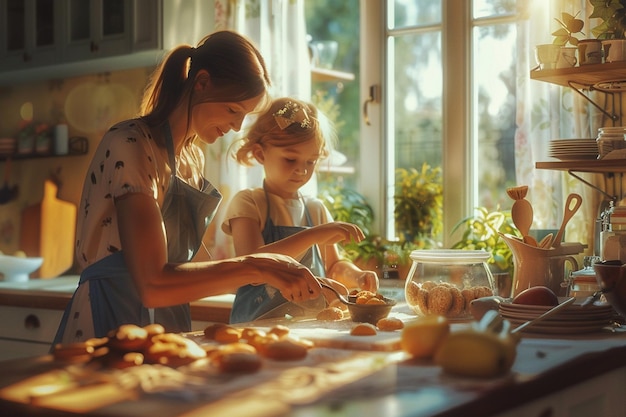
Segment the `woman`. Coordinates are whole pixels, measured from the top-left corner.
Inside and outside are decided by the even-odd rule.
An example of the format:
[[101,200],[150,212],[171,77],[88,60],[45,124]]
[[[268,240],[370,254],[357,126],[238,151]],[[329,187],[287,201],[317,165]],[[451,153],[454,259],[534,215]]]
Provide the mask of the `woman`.
[[55,342],[70,343],[103,336],[121,324],[132,323],[142,326],[151,323],[161,323],[168,332],[189,331],[191,326],[188,302],[207,296],[232,292],[243,285],[267,283],[277,288],[286,299],[304,301],[319,297],[320,287],[310,271],[290,257],[277,254],[258,254],[213,262],[201,252],[202,238],[221,199],[220,193],[202,177],[205,159],[195,141],[212,144],[230,130],[238,131],[245,116],[265,103],[270,82],[263,59],[258,51],[248,40],[233,32],[223,31],[207,36],[197,47],[181,46],[173,50],[156,71],[144,95],[141,117],[119,123],[104,135],[87,172],[78,217],[76,255],[82,271],[79,285],[61,322]]

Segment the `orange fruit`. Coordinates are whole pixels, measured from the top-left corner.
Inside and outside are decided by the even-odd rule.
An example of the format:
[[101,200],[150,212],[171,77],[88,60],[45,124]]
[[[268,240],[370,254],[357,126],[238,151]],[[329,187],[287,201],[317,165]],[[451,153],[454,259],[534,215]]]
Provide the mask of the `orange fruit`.
[[401,340],[401,347],[407,353],[416,358],[429,358],[433,357],[437,349],[450,332],[450,325],[446,317],[438,315],[427,315],[419,317],[414,321],[406,323],[402,331]]

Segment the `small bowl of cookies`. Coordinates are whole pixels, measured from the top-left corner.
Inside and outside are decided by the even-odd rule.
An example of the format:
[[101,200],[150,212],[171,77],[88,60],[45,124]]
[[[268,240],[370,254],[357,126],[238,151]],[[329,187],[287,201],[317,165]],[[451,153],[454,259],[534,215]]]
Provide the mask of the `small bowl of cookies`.
[[392,308],[396,305],[396,301],[383,296],[383,295],[369,291],[359,291],[359,292],[349,295],[348,303],[346,303],[352,321],[365,323],[376,324],[379,320],[388,316]]

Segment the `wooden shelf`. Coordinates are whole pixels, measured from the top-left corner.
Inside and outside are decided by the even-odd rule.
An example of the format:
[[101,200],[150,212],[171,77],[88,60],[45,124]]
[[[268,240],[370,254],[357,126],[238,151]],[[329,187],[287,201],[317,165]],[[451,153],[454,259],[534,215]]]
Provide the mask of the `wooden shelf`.
[[61,155],[51,154],[38,154],[34,153],[28,154],[14,154],[8,155],[4,154],[0,154],[0,162],[6,161],[6,160],[10,159],[14,161],[21,160],[27,160],[47,158],[54,158],[69,157],[82,156],[87,154],[87,150],[83,152],[74,152]]
[[530,71],[530,79],[547,82],[567,87],[571,86],[570,83],[587,86],[593,86],[598,83],[603,83],[609,81],[626,81],[626,61],[618,62],[598,64],[592,64],[576,67],[548,70],[534,70]]
[[325,82],[348,81],[353,81],[355,78],[354,74],[335,70],[313,67],[311,69],[312,81],[319,82]]
[[576,160],[558,161],[536,162],[535,167],[538,169],[545,169],[567,171],[586,173],[626,173],[626,159],[609,159],[599,160],[589,159],[587,160]]

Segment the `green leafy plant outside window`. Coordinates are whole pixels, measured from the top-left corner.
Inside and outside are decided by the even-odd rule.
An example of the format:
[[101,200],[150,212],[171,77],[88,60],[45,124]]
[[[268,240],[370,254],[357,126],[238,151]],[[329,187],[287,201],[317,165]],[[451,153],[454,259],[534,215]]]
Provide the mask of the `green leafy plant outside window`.
[[510,211],[502,211],[498,210],[490,211],[484,207],[476,207],[474,215],[463,219],[453,228],[453,232],[464,227],[462,236],[459,241],[452,245],[451,249],[479,250],[483,250],[491,254],[488,263],[492,272],[507,272],[513,277],[514,263],[512,252],[504,240],[500,238],[499,232],[520,237],[519,233],[512,220]]

